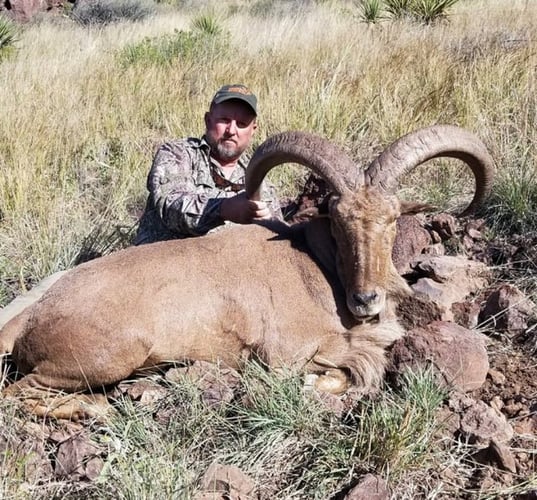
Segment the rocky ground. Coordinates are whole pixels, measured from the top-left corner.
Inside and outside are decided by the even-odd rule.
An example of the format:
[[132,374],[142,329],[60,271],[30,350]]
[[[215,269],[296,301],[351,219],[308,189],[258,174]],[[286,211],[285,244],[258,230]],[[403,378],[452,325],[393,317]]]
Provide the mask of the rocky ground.
[[[428,306],[435,304],[431,318],[430,307],[421,307],[417,314],[415,300],[413,310],[421,326],[432,320],[427,327],[416,329],[430,342],[431,327],[439,319],[447,319],[453,330],[454,324],[479,331],[486,354],[479,352],[466,334],[451,343],[451,337],[444,336],[438,345],[424,348],[414,341],[410,343],[417,326],[411,324],[409,336],[401,343],[408,344],[413,356],[438,360],[441,371],[453,370],[453,356],[461,359],[461,375],[450,374],[451,379],[461,390],[452,393],[443,410],[446,423],[446,437],[455,437],[474,446],[468,461],[470,468],[463,472],[449,467],[439,474],[442,479],[455,485],[460,498],[537,498],[537,357],[536,308],[530,297],[535,276],[536,255],[534,238],[518,236],[505,240],[486,241],[483,237],[484,221],[470,220],[460,223],[444,213],[429,219],[421,225],[431,236],[434,243],[423,248],[424,253],[456,254],[465,270],[462,274],[456,265],[450,277],[439,268],[431,283],[422,283],[424,273],[431,277],[431,268],[423,265],[423,255],[413,259],[421,262],[411,270],[409,276],[418,269],[422,274],[414,277],[413,288]],[[515,486],[526,483],[533,482],[523,493],[517,495]],[[393,354],[397,360],[399,346],[395,346]],[[446,339],[450,340],[446,346],[440,345]],[[478,263],[483,263],[487,268],[480,268]],[[505,492],[495,496],[494,491]]]

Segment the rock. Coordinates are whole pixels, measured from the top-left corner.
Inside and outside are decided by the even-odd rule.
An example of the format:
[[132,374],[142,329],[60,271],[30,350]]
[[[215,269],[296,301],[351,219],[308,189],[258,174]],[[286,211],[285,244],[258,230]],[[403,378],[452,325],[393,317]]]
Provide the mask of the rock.
[[503,284],[489,294],[480,314],[480,322],[490,322],[496,329],[505,332],[511,335],[517,335],[526,331],[530,319],[536,320],[537,310],[535,304],[516,287],[509,284]]
[[[197,500],[208,498],[216,499],[223,498],[230,498],[234,500],[245,500],[254,498],[255,482],[247,475],[237,467],[232,465],[223,465],[218,463],[214,463],[208,468],[201,481],[201,487],[202,491],[194,497]],[[208,494],[213,496],[207,496]]]
[[450,408],[460,414],[460,426],[459,431],[464,438],[470,443],[482,446],[489,446],[490,442],[494,440],[499,443],[504,443],[509,441],[514,435],[513,429],[503,414],[499,413],[482,401],[476,401],[464,395],[455,395],[450,399],[449,404]]
[[138,401],[145,406],[149,406],[162,399],[167,395],[166,389],[158,384],[158,383],[149,379],[142,379],[132,381],[125,381],[120,383],[119,387],[122,392],[127,394],[132,400]]
[[392,252],[392,259],[399,274],[406,274],[411,270],[410,263],[424,251],[432,242],[430,234],[423,226],[418,217],[410,215],[402,215],[397,220],[397,227],[396,236]]
[[479,323],[480,306],[477,302],[469,300],[471,301],[460,302],[456,302],[451,305],[451,311],[453,315],[453,321],[459,325],[469,329],[476,328]]
[[[439,283],[456,282],[464,286],[463,290],[468,290],[472,291],[480,288],[484,286],[490,276],[490,272],[485,264],[475,261],[471,261],[464,257],[450,256],[436,256],[424,257],[417,262],[414,267],[424,275]],[[464,297],[470,292],[465,292]],[[461,279],[465,283],[460,283]]]
[[403,297],[397,304],[397,317],[406,330],[410,330],[417,327],[442,319],[443,311],[437,304],[425,297],[417,295],[407,297]]
[[441,213],[433,216],[430,221],[431,228],[438,234],[443,241],[447,240],[454,237],[456,233],[456,221],[454,217],[450,215],[445,213]]
[[483,238],[482,232],[486,225],[485,219],[470,219],[465,225],[464,232],[473,239],[477,240]]
[[397,378],[397,374],[408,367],[425,367],[432,364],[441,375],[441,381],[452,387],[458,388],[463,391],[470,391],[481,387],[485,381],[489,366],[488,357],[485,346],[486,337],[474,331],[469,330],[453,323],[439,321],[435,321],[424,327],[418,327],[408,332],[406,336],[396,342],[391,350],[388,374]]
[[494,384],[497,385],[504,385],[506,381],[506,378],[504,374],[497,370],[493,369],[489,369],[488,375],[491,379]]
[[212,363],[200,361],[197,361],[185,367],[172,369],[167,372],[166,379],[172,381],[180,379],[182,377],[186,377],[198,386],[201,391],[201,398],[208,407],[217,407],[224,403],[230,402],[234,396],[234,390],[238,386],[240,379],[238,372],[229,367]]
[[4,430],[10,429],[9,433],[0,432],[0,474],[3,481],[12,474],[19,475],[32,484],[37,484],[50,476],[52,472],[52,467],[47,455],[43,441],[35,435],[23,433],[21,434],[13,432],[12,428],[5,426]]
[[516,420],[514,424],[514,430],[517,434],[524,435],[533,436],[537,435],[537,414],[533,414],[528,417]]
[[486,465],[496,465],[502,469],[514,473],[518,472],[515,459],[509,447],[504,444],[499,442],[494,439],[491,439],[489,446],[478,451],[473,457],[479,462]]
[[442,256],[446,254],[446,250],[443,244],[442,243],[436,242],[431,245],[425,249],[424,248],[423,254],[433,256]]
[[441,313],[441,319],[445,321],[453,321],[456,315],[464,320],[465,324],[471,325],[475,320],[475,312],[471,306],[457,306],[452,310],[454,304],[464,302],[465,298],[479,291],[486,285],[489,275],[489,271],[483,263],[471,261],[465,258],[448,256],[424,256],[413,264],[414,271],[421,277],[410,287],[417,295],[436,304]]
[[64,2],[63,0],[5,0],[0,5],[0,13],[5,12],[8,17],[18,22],[28,22],[37,14],[45,11],[58,10],[63,6]]
[[344,498],[346,500],[387,500],[391,498],[391,494],[389,489],[385,480],[379,476],[371,474],[367,474],[361,478],[357,485],[348,492]]
[[496,463],[503,469],[513,473],[517,472],[516,462],[514,457],[509,447],[502,443],[498,442],[494,439],[492,439],[489,448],[494,461]]
[[60,477],[70,477],[79,479],[88,478],[94,478],[98,476],[103,466],[103,463],[99,456],[100,452],[97,446],[90,441],[88,436],[84,434],[79,434],[71,437],[61,443],[58,448],[55,465],[55,474]]

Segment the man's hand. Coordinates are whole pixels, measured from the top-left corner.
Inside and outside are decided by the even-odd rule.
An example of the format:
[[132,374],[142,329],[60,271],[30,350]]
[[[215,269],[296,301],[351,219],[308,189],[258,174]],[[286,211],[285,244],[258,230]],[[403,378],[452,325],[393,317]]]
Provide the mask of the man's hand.
[[220,211],[220,215],[222,219],[241,224],[248,224],[257,219],[269,219],[271,215],[270,211],[265,202],[249,200],[244,192],[242,192],[233,197],[224,199],[221,204]]

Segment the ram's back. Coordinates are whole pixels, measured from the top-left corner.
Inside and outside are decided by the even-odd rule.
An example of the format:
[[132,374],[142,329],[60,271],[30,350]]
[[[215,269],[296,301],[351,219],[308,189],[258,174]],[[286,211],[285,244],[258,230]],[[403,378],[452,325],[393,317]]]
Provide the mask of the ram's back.
[[244,358],[255,352],[271,364],[303,364],[305,359],[312,356],[323,338],[343,332],[337,309],[344,308],[344,299],[337,285],[329,282],[319,267],[300,244],[278,236],[268,229],[254,226],[232,228],[201,238],[164,242],[126,249],[76,267],[59,280],[27,313],[13,350],[13,357],[21,371],[39,373],[43,376],[61,371],[63,388],[79,389],[84,386],[101,386],[121,380],[139,368],[164,362],[189,359],[214,361],[218,358],[235,367]]

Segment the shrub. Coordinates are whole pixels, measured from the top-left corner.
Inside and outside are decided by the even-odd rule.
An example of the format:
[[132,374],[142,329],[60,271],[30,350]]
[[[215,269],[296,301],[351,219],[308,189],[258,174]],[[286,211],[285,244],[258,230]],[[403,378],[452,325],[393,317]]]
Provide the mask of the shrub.
[[154,12],[154,5],[152,1],[148,0],[97,0],[90,2],[77,2],[72,12],[72,16],[75,20],[84,25],[101,24],[109,24],[125,20],[132,21],[139,21],[145,19]]
[[387,12],[394,18],[398,19],[407,17],[426,24],[431,23],[445,17],[447,9],[456,4],[460,0],[384,0]]
[[164,65],[172,63],[175,59],[191,60],[210,59],[215,56],[225,54],[230,46],[228,36],[217,36],[201,31],[196,32],[175,30],[173,33],[154,38],[146,37],[140,42],[126,46],[119,54],[120,63],[125,67],[136,64],[151,64]]
[[0,16],[0,60],[6,56],[13,51],[15,42],[17,41],[17,31],[16,27],[13,22],[8,19],[4,18]]
[[367,23],[376,23],[382,19],[382,0],[361,0],[358,5],[359,11],[359,16],[361,20]]
[[437,20],[445,17],[447,9],[456,4],[460,0],[413,0],[410,4],[410,13],[412,17],[424,23],[429,24]]

